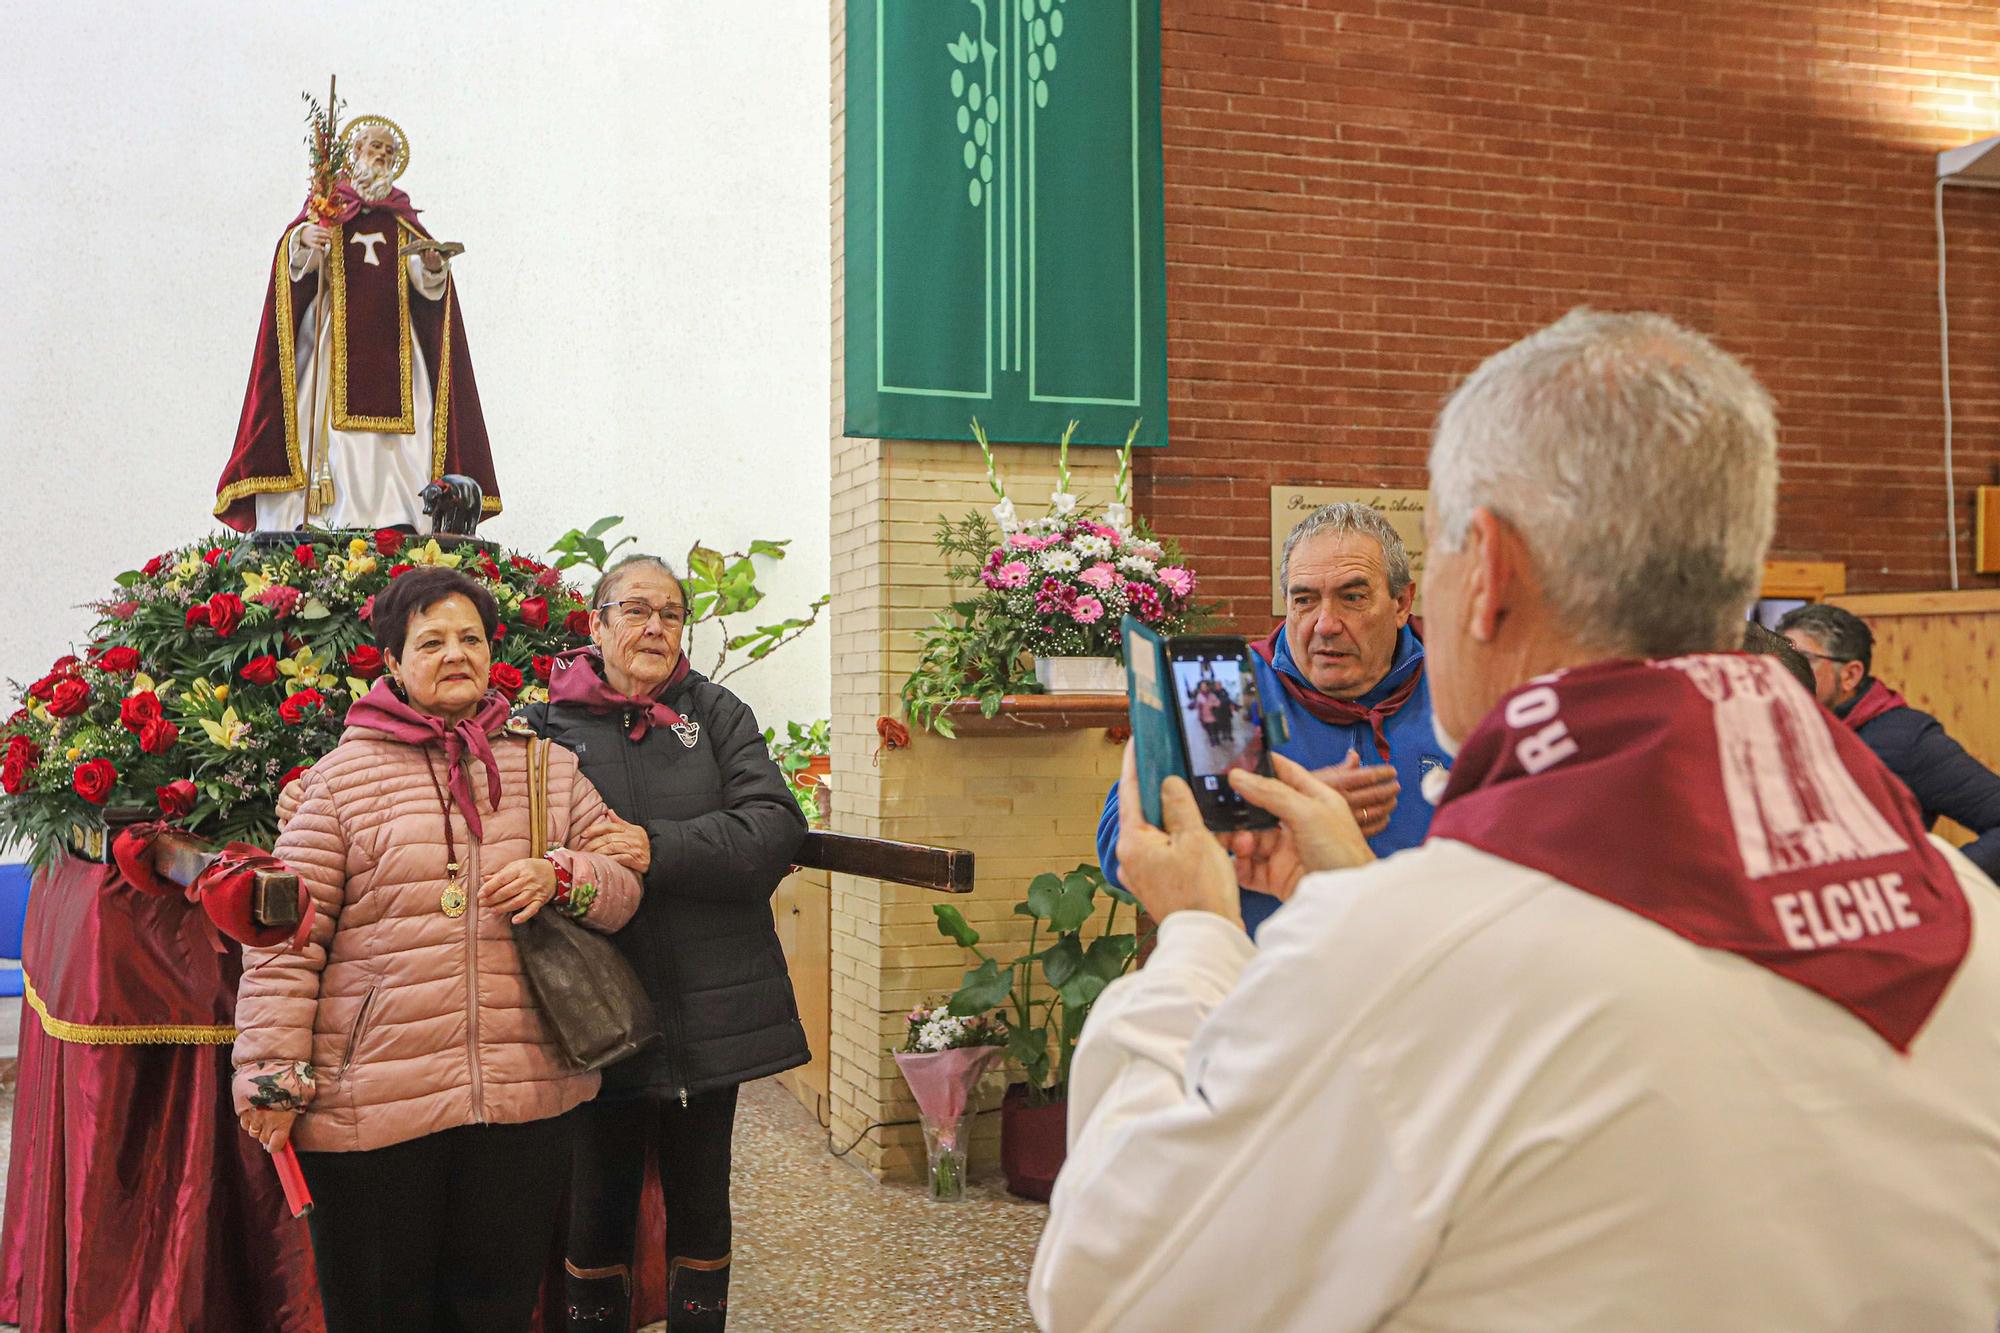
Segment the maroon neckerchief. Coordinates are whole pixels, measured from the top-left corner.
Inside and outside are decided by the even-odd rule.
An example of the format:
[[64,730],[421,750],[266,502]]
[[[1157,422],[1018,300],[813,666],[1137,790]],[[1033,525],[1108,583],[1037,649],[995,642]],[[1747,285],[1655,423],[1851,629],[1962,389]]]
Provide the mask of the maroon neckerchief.
[[448,789],[465,818],[472,836],[481,837],[484,829],[464,759],[468,754],[484,765],[488,781],[490,807],[497,811],[502,794],[502,784],[489,738],[506,726],[512,708],[504,693],[488,691],[471,717],[451,727],[439,717],[420,711],[393,692],[387,677],[379,678],[369,692],[352,704],[345,717],[346,726],[374,730],[394,740],[420,747],[435,743],[442,747],[448,768]]
[[1510,692],[1475,729],[1457,759],[1430,826],[1430,836],[1463,842],[1628,909],[1701,946],[1733,952],[1846,1008],[1899,1051],[1907,1051],[1968,951],[1970,911],[1948,862],[1929,841],[1911,795],[1852,732],[1837,725],[1774,657],[1718,653],[1657,661],[1611,661],[1541,678]]
[[1904,697],[1878,680],[1871,678],[1868,686],[1843,715],[1842,719],[1849,728],[1858,732],[1863,725],[1894,709],[1909,707]]
[[335,183],[333,194],[336,210],[331,217],[323,219],[313,215],[310,196],[290,226],[295,226],[309,218],[324,225],[345,224],[363,210],[378,210],[392,213],[415,225],[418,214],[406,192],[394,187],[381,199],[371,201],[363,198],[347,178],[343,177]]
[[1354,702],[1335,698],[1305,684],[1276,667],[1276,650],[1287,625],[1281,622],[1266,640],[1252,642],[1251,647],[1272,669],[1292,700],[1317,719],[1335,726],[1349,726],[1365,723],[1371,727],[1379,753],[1385,761],[1392,757],[1384,726],[1411,698],[1423,676],[1424,664],[1420,663],[1404,682],[1373,706],[1365,707]]
[[629,709],[634,718],[628,737],[635,742],[643,739],[651,727],[677,728],[684,725],[684,717],[658,697],[684,680],[691,668],[683,651],[667,679],[650,695],[627,695],[616,690],[600,674],[602,655],[594,646],[571,650],[558,656],[551,670],[550,698],[553,703],[574,703],[596,714]]

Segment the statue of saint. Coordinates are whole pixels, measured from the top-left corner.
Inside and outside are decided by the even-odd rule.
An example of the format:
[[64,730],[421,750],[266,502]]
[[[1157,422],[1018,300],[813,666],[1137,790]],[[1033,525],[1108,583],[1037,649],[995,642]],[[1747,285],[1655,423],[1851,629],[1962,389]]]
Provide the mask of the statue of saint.
[[483,513],[498,513],[500,500],[449,259],[460,247],[434,243],[405,192],[393,185],[409,164],[409,144],[400,127],[380,116],[360,116],[344,127],[348,166],[327,196],[311,197],[278,244],[253,364],[233,452],[218,485],[214,515],[238,530],[371,529],[419,522],[422,489],[449,474],[469,476],[484,489]]

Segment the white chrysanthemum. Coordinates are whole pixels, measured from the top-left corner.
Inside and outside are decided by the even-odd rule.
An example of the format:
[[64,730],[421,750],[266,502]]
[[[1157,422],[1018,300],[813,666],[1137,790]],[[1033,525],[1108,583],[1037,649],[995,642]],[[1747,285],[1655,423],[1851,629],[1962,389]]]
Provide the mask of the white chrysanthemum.
[[1117,563],[1120,568],[1143,576],[1150,575],[1155,571],[1154,561],[1135,551],[1122,557]]
[[1080,559],[1074,551],[1056,547],[1043,552],[1040,557],[1041,568],[1052,573],[1074,573],[1082,567]]
[[1086,533],[1077,537],[1070,544],[1081,556],[1092,559],[1109,559],[1113,551],[1112,543],[1107,539],[1095,534]]

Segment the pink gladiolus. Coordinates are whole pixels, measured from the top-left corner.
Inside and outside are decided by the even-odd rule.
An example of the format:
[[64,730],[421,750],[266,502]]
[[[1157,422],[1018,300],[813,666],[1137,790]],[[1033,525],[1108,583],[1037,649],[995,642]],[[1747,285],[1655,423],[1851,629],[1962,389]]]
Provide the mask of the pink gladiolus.
[[1115,568],[1109,563],[1099,562],[1082,571],[1078,576],[1080,581],[1099,590],[1108,590],[1116,586],[1121,580]]
[[1070,611],[1071,616],[1078,624],[1089,624],[1101,619],[1104,613],[1103,605],[1096,597],[1085,595],[1079,597]]
[[1160,583],[1177,596],[1187,596],[1194,590],[1195,578],[1190,570],[1179,566],[1170,566],[1159,569],[1156,575]]

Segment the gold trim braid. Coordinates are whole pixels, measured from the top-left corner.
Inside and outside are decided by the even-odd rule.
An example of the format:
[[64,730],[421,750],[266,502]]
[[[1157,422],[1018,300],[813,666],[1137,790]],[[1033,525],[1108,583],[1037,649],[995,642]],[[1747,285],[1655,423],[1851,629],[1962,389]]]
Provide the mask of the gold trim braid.
[[415,434],[412,359],[412,335],[409,300],[410,280],[405,260],[398,254],[404,220],[396,218],[398,242],[390,247],[395,270],[399,321],[400,417],[370,417],[350,414],[348,403],[348,365],[345,224],[334,224],[331,229],[329,284],[332,296],[333,344],[332,429],[342,431],[373,431],[402,434]]
[[433,479],[441,479],[446,473],[448,446],[448,429],[451,399],[452,324],[454,309],[454,290],[451,278],[447,276],[443,299],[438,370],[433,387],[433,462],[431,472]]
[[220,518],[228,508],[247,496],[304,489],[306,482],[298,438],[296,337],[289,261],[296,227],[287,231],[281,240],[274,265],[274,320],[277,326],[286,452],[291,474],[284,477],[269,476],[245,478],[220,489],[212,514]]
[[52,1017],[24,971],[22,975],[24,997],[48,1036],[60,1041],[88,1045],[229,1045],[236,1039],[237,1031],[233,1026],[167,1025],[105,1025],[76,1023]]

